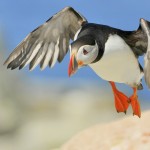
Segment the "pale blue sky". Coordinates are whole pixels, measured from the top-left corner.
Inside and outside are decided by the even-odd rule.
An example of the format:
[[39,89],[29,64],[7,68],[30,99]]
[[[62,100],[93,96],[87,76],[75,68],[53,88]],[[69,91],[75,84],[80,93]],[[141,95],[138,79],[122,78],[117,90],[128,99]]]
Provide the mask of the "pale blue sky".
[[[16,46],[28,33],[41,24],[54,14],[63,8],[67,6],[71,6],[85,16],[88,20],[90,22],[105,24],[122,29],[127,30],[134,30],[138,28],[139,24],[139,18],[144,18],[150,20],[150,0],[140,0],[142,1],[134,0],[115,0],[111,1],[101,0],[94,0],[90,1],[84,0],[53,0],[55,1],[49,0],[8,0],[1,0],[0,5],[0,26],[4,31],[5,35],[5,39],[7,43],[8,53],[10,53]],[[36,76],[40,76],[52,78],[54,77],[63,78],[68,78],[67,72],[68,68],[69,56],[67,56],[62,64],[56,64],[54,68],[51,71],[48,67],[45,71],[41,72],[39,68],[36,68],[32,73],[25,69],[23,70],[27,75],[32,77]],[[80,69],[78,73],[72,77],[75,78],[84,78],[104,82],[97,77],[93,71],[89,67],[85,67],[87,68]]]

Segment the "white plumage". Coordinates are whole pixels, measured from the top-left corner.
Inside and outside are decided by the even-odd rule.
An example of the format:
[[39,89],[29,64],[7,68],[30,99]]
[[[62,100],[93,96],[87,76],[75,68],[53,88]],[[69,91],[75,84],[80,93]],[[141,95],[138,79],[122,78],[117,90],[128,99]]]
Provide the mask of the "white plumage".
[[132,86],[135,86],[139,84],[141,79],[143,75],[143,73],[141,73],[139,66],[138,61],[131,49],[120,36],[116,35],[110,35],[105,45],[105,49],[104,53],[102,57],[98,62],[89,65],[94,70],[96,74],[105,80],[110,81],[112,81],[120,83],[125,83]]

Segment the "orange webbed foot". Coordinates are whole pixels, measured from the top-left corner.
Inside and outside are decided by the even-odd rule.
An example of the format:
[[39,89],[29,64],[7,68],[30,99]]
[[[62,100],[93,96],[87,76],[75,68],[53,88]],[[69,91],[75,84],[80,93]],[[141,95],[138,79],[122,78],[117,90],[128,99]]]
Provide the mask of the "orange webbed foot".
[[121,92],[119,91],[115,91],[114,95],[115,101],[115,105],[117,112],[124,112],[126,115],[126,112],[128,108],[129,104],[128,101],[128,97]]
[[114,82],[110,82],[111,85],[113,90],[115,102],[115,105],[117,112],[124,112],[126,114],[127,109],[128,109],[129,104],[128,100],[129,102],[129,98],[124,94],[118,90],[117,89]]
[[140,119],[141,115],[140,104],[139,103],[137,93],[137,89],[135,88],[133,88],[134,92],[133,94],[129,99],[132,107],[133,113],[133,115],[137,115]]

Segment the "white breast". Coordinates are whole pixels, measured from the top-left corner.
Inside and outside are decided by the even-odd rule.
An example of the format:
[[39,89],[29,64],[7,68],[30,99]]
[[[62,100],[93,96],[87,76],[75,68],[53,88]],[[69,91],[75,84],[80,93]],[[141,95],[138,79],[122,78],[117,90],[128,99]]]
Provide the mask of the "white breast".
[[95,71],[97,75],[104,79],[104,80],[117,82],[120,83],[124,83],[134,86],[140,83],[140,79],[142,78],[143,74],[144,73],[141,73],[139,66],[138,61],[131,49],[124,41],[120,36],[116,35],[110,35],[105,45],[105,49],[104,53],[102,57],[98,62],[89,65]]

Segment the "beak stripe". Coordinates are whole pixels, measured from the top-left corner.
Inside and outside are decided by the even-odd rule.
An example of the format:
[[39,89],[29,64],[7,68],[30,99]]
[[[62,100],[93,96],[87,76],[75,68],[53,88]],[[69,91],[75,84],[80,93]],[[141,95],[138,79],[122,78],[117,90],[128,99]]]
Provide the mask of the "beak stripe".
[[68,73],[69,77],[72,75],[77,71],[78,67],[78,63],[77,62],[74,54],[72,54],[69,65],[68,69]]

